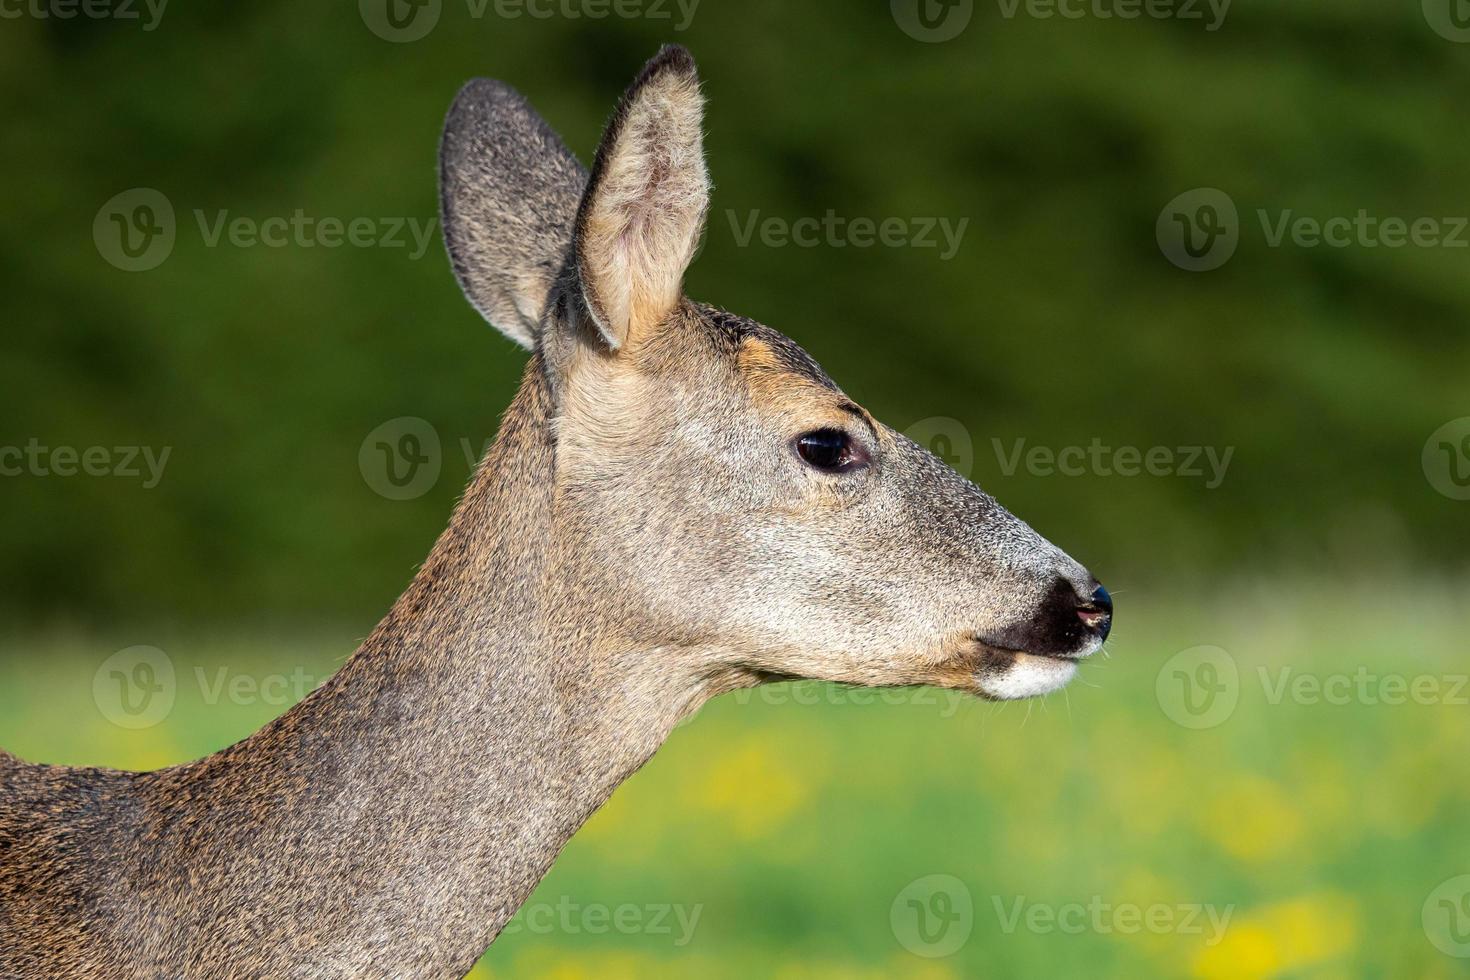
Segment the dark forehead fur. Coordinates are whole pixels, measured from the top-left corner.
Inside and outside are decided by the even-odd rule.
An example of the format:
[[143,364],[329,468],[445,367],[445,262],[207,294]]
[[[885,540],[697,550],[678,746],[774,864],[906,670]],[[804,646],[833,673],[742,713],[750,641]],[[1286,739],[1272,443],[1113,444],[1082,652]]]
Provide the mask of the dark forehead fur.
[[767,346],[778,360],[793,373],[831,390],[838,391],[838,387],[815,360],[797,344],[780,332],[756,321],[707,305],[701,305],[699,309],[702,321],[708,328],[707,332],[723,352],[734,356],[747,341],[756,340]]

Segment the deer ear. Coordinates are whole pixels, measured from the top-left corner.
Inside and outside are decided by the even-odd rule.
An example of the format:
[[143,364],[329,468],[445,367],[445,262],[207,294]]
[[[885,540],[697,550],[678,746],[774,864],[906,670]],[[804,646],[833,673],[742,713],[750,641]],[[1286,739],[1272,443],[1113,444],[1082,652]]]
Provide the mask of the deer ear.
[[542,117],[512,87],[491,79],[477,79],[464,86],[448,113],[440,148],[441,219],[445,241],[456,277],[471,304],[501,332],[528,349],[536,344],[550,292],[566,262],[579,201],[586,185],[586,171]]
[[664,47],[647,65],[623,97],[603,137],[576,219],[574,242],[576,268],[587,310],[611,349],[621,348],[636,334],[659,324],[680,303],[683,276],[697,247],[709,201],[709,183],[702,143],[703,102],[694,60],[684,48],[672,45]]

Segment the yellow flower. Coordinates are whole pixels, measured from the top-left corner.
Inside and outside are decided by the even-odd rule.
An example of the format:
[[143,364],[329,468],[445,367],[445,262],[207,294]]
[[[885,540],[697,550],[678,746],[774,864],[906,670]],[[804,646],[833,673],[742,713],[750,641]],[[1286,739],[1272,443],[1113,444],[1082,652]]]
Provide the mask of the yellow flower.
[[863,965],[844,963],[803,961],[782,964],[771,973],[772,980],[891,980],[896,977],[905,980],[958,980],[959,974],[947,963],[921,960],[909,955],[900,955],[881,965]]
[[[517,957],[514,969],[506,972],[509,976],[535,976],[541,980],[648,980],[653,977],[682,975],[679,971],[671,969],[668,963],[656,958],[631,952],[573,953],[552,949],[534,949]],[[493,973],[482,965],[483,974],[470,974],[488,980]]]
[[1277,784],[1255,774],[1245,773],[1222,777],[1223,785],[1197,809],[1198,818],[1203,834],[1233,857],[1246,862],[1269,861],[1298,850],[1302,838],[1303,822],[1301,813]]
[[803,761],[799,772],[795,770],[792,755],[771,744],[769,736],[748,736],[700,771],[686,789],[685,798],[694,806],[721,814],[728,820],[732,832],[747,840],[763,838],[780,828],[808,799],[811,783],[821,768],[809,759]]
[[1222,941],[1201,951],[1194,961],[1194,975],[1205,980],[1254,980],[1282,975],[1343,957],[1357,948],[1360,911],[1354,899],[1335,893],[1318,893],[1254,909],[1229,925]]

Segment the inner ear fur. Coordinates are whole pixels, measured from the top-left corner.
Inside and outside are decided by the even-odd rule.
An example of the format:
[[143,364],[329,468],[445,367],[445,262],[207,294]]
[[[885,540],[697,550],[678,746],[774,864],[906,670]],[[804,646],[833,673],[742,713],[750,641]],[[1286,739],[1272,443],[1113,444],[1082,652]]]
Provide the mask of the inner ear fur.
[[597,152],[587,189],[577,212],[574,235],[574,264],[586,310],[611,350],[620,349],[648,329],[663,321],[681,301],[683,278],[703,230],[710,191],[702,140],[703,102],[695,61],[684,48],[670,45],[649,62],[621,99]]

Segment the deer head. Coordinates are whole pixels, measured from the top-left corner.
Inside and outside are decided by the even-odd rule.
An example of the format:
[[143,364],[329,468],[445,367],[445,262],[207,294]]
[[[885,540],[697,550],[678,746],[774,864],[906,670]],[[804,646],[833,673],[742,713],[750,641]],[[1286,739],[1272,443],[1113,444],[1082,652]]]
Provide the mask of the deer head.
[[1109,634],[1112,608],[1108,594],[1085,569],[919,445],[880,423],[845,394],[800,347],[771,327],[686,299],[681,284],[703,230],[710,192],[701,135],[703,103],[694,61],[683,48],[667,47],[649,63],[622,98],[587,174],[545,122],[511,88],[485,79],[467,85],[450,110],[441,150],[442,217],[452,264],[470,302],[505,335],[534,352],[532,369],[546,389],[555,465],[548,609],[582,634],[617,634],[724,689],[774,678],[798,677],[865,685],[939,685],[1002,700],[1043,694],[1063,686]]
[[519,395],[443,536],[395,606],[331,681],[247,740],[193,763],[144,774],[31,766],[0,752],[0,976],[463,976],[494,939],[578,827],[704,697],[771,678],[802,677],[866,685],[939,685],[1000,699],[1042,694],[1064,684],[1109,632],[1109,597],[1080,566],[920,447],[883,425],[845,395],[800,348],[772,328],[684,299],[680,285],[701,233],[710,192],[701,146],[701,100],[693,60],[671,47],[651,61],[619,104],[589,175],[520,96],[497,82],[472,82],[452,106],[441,150],[444,227],[453,265],[469,299],[500,331],[533,351]]

